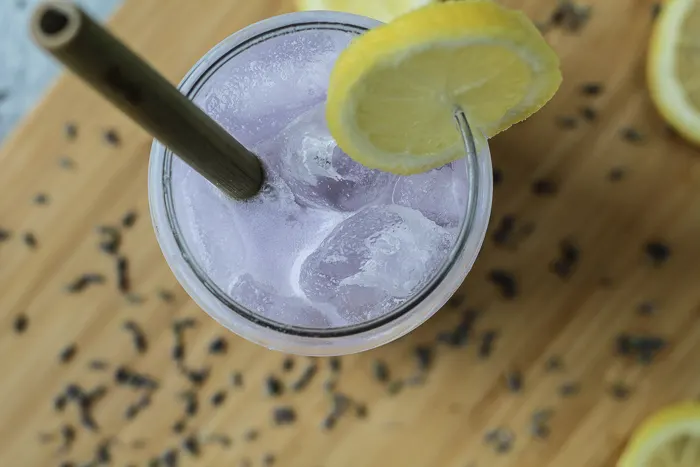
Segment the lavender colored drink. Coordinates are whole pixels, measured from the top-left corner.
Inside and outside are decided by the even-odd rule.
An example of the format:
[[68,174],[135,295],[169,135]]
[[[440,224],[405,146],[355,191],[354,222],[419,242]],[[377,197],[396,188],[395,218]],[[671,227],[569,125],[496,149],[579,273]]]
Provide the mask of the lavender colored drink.
[[181,87],[202,109],[262,160],[267,179],[259,196],[243,202],[230,199],[192,169],[155,143],[150,174],[152,211],[161,246],[180,281],[203,308],[228,328],[261,344],[291,352],[319,355],[348,353],[379,345],[400,336],[426,319],[443,304],[465,276],[482,241],[490,206],[490,163],[487,152],[480,163],[463,159],[421,175],[399,176],[367,168],[353,161],[337,146],[326,126],[324,108],[329,78],[335,59],[354,37],[376,24],[373,20],[337,13],[305,13],[273,18],[234,35],[211,52],[193,70]]

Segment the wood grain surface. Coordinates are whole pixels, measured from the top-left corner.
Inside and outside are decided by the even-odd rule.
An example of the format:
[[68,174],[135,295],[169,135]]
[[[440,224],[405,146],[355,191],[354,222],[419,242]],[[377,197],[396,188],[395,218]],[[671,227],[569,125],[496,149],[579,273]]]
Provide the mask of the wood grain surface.
[[[564,85],[554,101],[536,116],[492,140],[493,159],[499,175],[489,239],[463,287],[447,307],[411,335],[375,351],[342,358],[339,372],[331,361],[294,358],[294,368],[283,372],[284,355],[263,349],[227,333],[200,311],[177,285],[158,249],[148,216],[146,182],[150,138],[73,77],[64,75],[0,151],[0,227],[12,233],[0,246],[0,466],[98,465],[100,443],[108,443],[112,466],[155,466],[167,451],[176,448],[183,466],[244,466],[273,465],[305,467],[378,466],[531,467],[612,467],[636,424],[655,409],[672,402],[699,397],[700,322],[700,153],[669,132],[649,101],[644,78],[645,53],[652,21],[651,2],[636,0],[591,0],[591,18],[579,32],[556,26],[545,35],[563,59]],[[292,8],[286,0],[129,0],[110,22],[114,31],[175,83],[212,45],[245,25]],[[187,368],[211,368],[211,375],[198,391],[199,409],[179,435],[171,428],[185,413],[181,393],[192,386],[172,362],[173,320],[194,317],[198,326],[185,332]],[[128,300],[117,290],[115,258],[100,251],[97,225],[118,225],[124,213],[139,213],[134,227],[123,230],[122,252],[129,260],[134,297]],[[91,407],[99,431],[83,428],[78,405],[70,401],[62,412],[54,409],[54,400],[71,383],[90,391],[103,384],[108,392]],[[617,337],[623,334],[660,336],[668,343],[649,364],[616,352]],[[158,381],[148,406],[132,419],[125,418],[126,407],[141,399],[146,391],[119,383],[119,366],[150,375]],[[509,0],[504,3],[524,9],[536,22],[548,19],[556,6],[555,0]],[[553,273],[564,240],[576,246],[579,256],[567,277]],[[505,270],[516,279],[517,296],[508,300],[488,278],[493,270]],[[139,354],[123,324],[132,319],[148,336],[148,351]],[[104,274],[106,281],[69,294],[65,288],[84,273]],[[350,398],[348,410],[329,431],[322,426],[333,404]],[[463,343],[454,331],[468,309],[479,312]],[[295,409],[296,423],[277,426],[273,412],[282,406]],[[302,392],[290,387],[311,364],[319,371]],[[432,349],[433,365],[421,371],[415,355],[418,345]],[[279,397],[266,394],[266,378],[276,375],[286,388]],[[484,439],[495,428],[513,441],[501,449]],[[522,389],[513,392],[506,383],[507,372],[522,372]],[[226,354],[210,354],[211,341],[222,336],[229,345]],[[655,265],[647,252],[650,241],[660,254],[667,245],[670,255]],[[583,95],[582,84],[600,82],[604,87],[598,96]],[[552,410],[545,429],[532,423],[533,413]],[[62,449],[64,426],[75,426],[75,443]],[[516,229],[501,242],[503,217],[514,218]],[[496,330],[491,355],[484,358],[483,337]],[[388,383],[377,381],[377,361],[388,364]],[[72,141],[63,134],[65,122],[75,122],[79,133]],[[187,452],[189,436],[202,442],[199,456]],[[75,343],[75,357],[61,363],[60,353]],[[120,143],[108,145],[103,134],[116,129]],[[109,363],[106,371],[89,367],[95,358]],[[24,332],[16,332],[18,315],[28,319]],[[211,398],[221,390],[227,399],[215,407]],[[24,235],[34,233],[37,247],[28,247]],[[561,358],[561,369],[551,368],[552,356]],[[173,292],[174,301],[162,300],[162,290]],[[231,383],[237,371],[242,375],[242,387]],[[45,205],[34,200],[42,192],[49,198]],[[631,127],[642,138],[623,137]],[[447,335],[458,345],[436,343]]]

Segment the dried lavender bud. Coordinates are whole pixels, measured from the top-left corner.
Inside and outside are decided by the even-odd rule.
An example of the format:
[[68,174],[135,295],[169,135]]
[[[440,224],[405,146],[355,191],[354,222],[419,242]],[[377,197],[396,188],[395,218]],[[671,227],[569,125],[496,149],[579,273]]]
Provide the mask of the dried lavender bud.
[[127,257],[121,256],[117,259],[116,266],[116,270],[118,286],[119,291],[124,294],[128,293],[130,289],[129,263]]
[[355,413],[357,417],[358,418],[362,419],[366,418],[368,414],[368,410],[366,405],[364,404],[356,404],[355,409]]
[[337,420],[335,416],[331,413],[326,416],[323,420],[321,426],[322,430],[328,431],[332,430],[336,425],[337,424]]
[[187,417],[194,417],[198,413],[199,405],[197,397],[197,393],[193,391],[186,391],[179,396],[184,400],[185,404],[185,413]]
[[183,332],[188,329],[194,329],[197,325],[197,321],[193,318],[188,317],[177,320],[173,322],[173,333],[179,334]]
[[414,349],[414,353],[419,371],[424,372],[428,371],[431,367],[433,362],[433,352],[431,347],[425,346],[418,346]]
[[561,278],[566,279],[570,277],[574,270],[580,258],[580,250],[571,240],[563,240],[559,246],[559,257],[552,262],[551,267],[551,271]]
[[63,130],[64,136],[69,140],[75,140],[78,134],[78,128],[76,124],[72,122],[66,122],[64,125]]
[[39,205],[47,205],[49,201],[49,198],[47,194],[43,193],[39,193],[35,195],[33,199],[33,203]]
[[498,336],[498,332],[493,330],[485,332],[482,336],[481,345],[480,343],[478,354],[480,358],[484,359],[488,358],[492,354],[494,342]]
[[517,282],[514,275],[510,272],[500,269],[494,269],[489,272],[487,277],[488,281],[495,285],[504,299],[509,300],[516,298],[518,294],[518,289]]
[[112,461],[112,457],[110,447],[110,441],[102,441],[97,447],[95,455],[95,459],[98,464],[107,464]]
[[667,244],[662,241],[656,240],[647,243],[644,249],[647,256],[653,265],[658,267],[662,265],[667,262],[670,257],[671,253],[671,249]]
[[82,398],[84,393],[80,386],[71,383],[66,386],[65,393],[66,397],[70,400],[78,400]]
[[622,129],[620,133],[623,139],[628,142],[636,144],[641,144],[644,140],[644,135],[639,131],[631,127],[627,127]]
[[185,348],[184,343],[180,342],[176,342],[171,351],[171,356],[173,360],[177,362],[181,362],[184,360]]
[[637,306],[637,313],[644,316],[654,315],[657,309],[657,308],[654,302],[648,301],[644,301]]
[[662,4],[659,2],[655,2],[651,7],[651,15],[652,19],[656,19],[658,17],[662,10]]
[[106,143],[111,146],[119,146],[121,141],[120,137],[115,129],[108,129],[103,132],[103,138]]
[[620,334],[616,340],[616,351],[618,355],[625,356],[635,356],[641,363],[646,364],[651,363],[657,354],[667,346],[667,341],[663,338],[655,336],[642,336],[638,335]]
[[5,229],[1,228],[0,229],[0,243],[8,240],[11,236],[11,232]]
[[602,83],[594,82],[586,83],[581,86],[581,91],[583,95],[590,96],[596,96],[602,93],[604,88]]
[[210,400],[212,405],[212,406],[216,407],[221,405],[225,402],[227,394],[224,390],[222,390],[213,394]]
[[231,377],[232,385],[235,387],[242,387],[244,383],[243,376],[244,375],[240,372],[234,372]]
[[271,375],[266,378],[265,383],[265,392],[267,396],[272,397],[277,397],[281,395],[284,391],[284,386],[282,382],[278,378],[273,375]]
[[549,409],[539,409],[541,410],[536,410],[532,415],[532,419],[533,421],[542,422],[547,422],[552,417],[554,413],[553,410]]
[[293,424],[296,420],[296,412],[292,407],[288,406],[284,406],[282,407],[278,407],[273,410],[273,420],[276,425],[286,425]]
[[632,390],[625,383],[621,382],[615,382],[611,387],[611,394],[614,399],[619,400],[626,400],[629,396]]
[[106,281],[103,275],[95,273],[87,273],[80,276],[72,282],[67,285],[64,289],[69,293],[78,293],[83,291],[91,285],[96,284],[102,284]]
[[134,211],[127,211],[129,212],[125,213],[121,220],[121,224],[123,228],[128,229],[134,226],[136,221],[138,217],[137,213]]
[[282,365],[282,369],[284,372],[288,372],[294,369],[295,360],[290,356],[287,356],[283,361]]
[[174,301],[175,297],[173,293],[164,289],[159,289],[157,293],[158,293],[158,296],[163,302],[170,303]]
[[115,371],[114,379],[117,384],[129,386],[133,388],[140,389],[146,388],[147,389],[158,389],[158,382],[152,377],[142,373],[139,373],[124,366],[120,366]]
[[552,356],[546,361],[545,366],[546,371],[551,372],[558,371],[562,369],[563,367],[563,362],[559,356]]
[[340,372],[342,363],[340,357],[331,357],[329,360],[329,365],[331,372],[336,374]]
[[275,464],[276,460],[275,456],[270,453],[266,453],[268,454],[265,454],[262,460],[262,463],[263,467],[271,467]]
[[493,168],[493,186],[495,187],[499,185],[503,182],[503,172],[502,170],[497,168]]
[[455,328],[449,332],[440,333],[437,340],[446,344],[452,347],[459,347],[467,344],[476,319],[479,314],[475,311],[470,309],[465,311],[462,316],[462,318]]
[[509,372],[505,375],[506,383],[508,388],[511,393],[518,393],[522,391],[523,383],[522,377],[522,373],[518,370],[514,370]]
[[62,426],[60,430],[60,434],[62,439],[62,448],[66,450],[70,449],[74,442],[76,438],[76,429],[71,425],[67,424]]
[[587,23],[590,18],[591,11],[591,7],[578,4],[571,0],[560,0],[557,7],[552,14],[550,21],[551,25],[560,27],[570,32],[579,32]]
[[568,397],[576,395],[580,392],[581,387],[579,383],[573,382],[569,382],[562,384],[559,388],[559,394],[563,397]]
[[172,427],[172,431],[176,434],[181,434],[185,431],[186,427],[186,424],[184,420],[180,420],[176,422],[175,422]]
[[114,255],[117,254],[121,245],[122,238],[121,234],[118,229],[108,226],[99,226],[98,231],[103,238],[101,240],[99,244],[100,250],[110,255]]
[[388,382],[390,378],[390,371],[387,365],[384,361],[380,360],[374,360],[372,365],[372,369],[373,375],[375,380],[379,382],[384,383]]
[[550,196],[555,195],[558,191],[558,187],[557,183],[552,180],[546,179],[539,179],[534,181],[531,187],[532,193],[538,196]]
[[621,167],[615,167],[611,169],[610,170],[608,174],[608,179],[612,182],[616,182],[620,181],[624,178],[625,174],[625,169]]
[[59,166],[63,169],[69,170],[74,168],[75,167],[75,163],[71,158],[67,157],[61,157],[58,162]]
[[184,439],[182,443],[182,447],[184,451],[195,457],[199,456],[201,452],[200,445],[199,441],[196,436],[192,435]]
[[575,117],[571,116],[557,116],[555,122],[558,127],[564,129],[575,129],[578,125],[578,121]]
[[53,402],[54,410],[58,412],[63,412],[67,404],[68,400],[67,396],[63,394],[59,394],[59,395],[55,397]]
[[218,337],[211,342],[209,346],[209,354],[222,354],[226,353],[228,347],[227,342],[223,337]]
[[72,361],[77,353],[77,345],[71,344],[62,349],[59,355],[59,361],[64,364]]
[[162,456],[163,467],[178,467],[179,452],[175,449],[168,449]]
[[131,333],[132,342],[136,351],[141,354],[145,353],[148,349],[148,345],[147,338],[145,333],[139,325],[135,322],[130,320],[131,321],[126,321],[123,325],[123,329],[124,329]]
[[210,368],[205,368],[200,370],[189,370],[186,374],[186,376],[190,382],[196,386],[203,386],[208,379],[210,375]]
[[89,369],[97,371],[103,371],[108,369],[109,368],[109,364],[105,361],[101,360],[91,360],[88,365]]
[[503,428],[497,428],[486,433],[485,438],[485,443],[493,446],[494,452],[501,454],[507,453],[511,450],[515,440],[515,435],[511,430]]
[[494,230],[492,237],[493,242],[498,246],[505,246],[511,243],[512,236],[515,230],[516,219],[514,215],[509,214],[502,217]]
[[597,111],[591,107],[585,106],[580,109],[580,113],[581,115],[586,121],[591,122],[596,120],[597,116]]
[[33,249],[37,248],[38,244],[38,242],[35,235],[31,232],[25,232],[22,237],[25,244],[27,246],[31,249]]
[[29,324],[29,320],[26,314],[20,312],[15,318],[13,324],[13,329],[16,334],[20,334],[24,333],[27,329]]
[[531,423],[530,427],[530,431],[531,435],[535,438],[544,439],[548,438],[551,433],[551,429],[547,425],[539,423]]
[[92,414],[88,407],[81,406],[80,413],[80,421],[82,426],[87,429],[94,432],[99,432],[99,427]]
[[314,362],[311,361],[298,380],[292,384],[292,388],[294,392],[299,392],[306,388],[310,383],[312,381],[318,370],[318,365]]
[[259,437],[259,431],[258,431],[254,429],[248,429],[244,434],[244,440],[250,442],[257,440]]
[[151,402],[151,397],[150,393],[144,395],[138,400],[133,404],[127,407],[125,411],[125,418],[128,420],[135,418],[140,412],[150,406]]

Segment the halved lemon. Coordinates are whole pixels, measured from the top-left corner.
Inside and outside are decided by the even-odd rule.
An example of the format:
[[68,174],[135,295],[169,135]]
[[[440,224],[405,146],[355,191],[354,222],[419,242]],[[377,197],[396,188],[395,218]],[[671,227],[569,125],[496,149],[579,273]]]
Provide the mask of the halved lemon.
[[412,174],[439,167],[464,155],[463,143],[453,118],[457,108],[464,111],[480,147],[490,137],[533,114],[553,96],[562,81],[558,58],[529,19],[521,12],[508,9],[488,0],[433,4],[411,12],[358,38],[339,56],[331,75],[326,112],[329,129],[341,148],[353,159],[366,166],[400,174]]
[[622,456],[618,462],[618,467],[695,467],[700,465],[700,404],[689,402],[664,409],[649,418],[639,427]]
[[671,0],[664,3],[660,14],[656,21],[649,51],[647,75],[652,98],[663,117],[673,128],[690,141],[700,144],[700,0]]
[[385,22],[389,22],[398,16],[412,10],[440,0],[296,0],[298,10],[326,10],[346,12],[365,16]]

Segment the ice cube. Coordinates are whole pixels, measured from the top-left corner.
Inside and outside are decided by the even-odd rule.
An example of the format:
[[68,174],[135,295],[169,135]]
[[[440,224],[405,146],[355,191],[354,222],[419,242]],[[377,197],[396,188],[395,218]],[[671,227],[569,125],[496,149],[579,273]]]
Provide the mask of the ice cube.
[[229,291],[231,297],[236,301],[252,311],[275,321],[288,325],[312,328],[326,329],[332,327],[348,324],[338,317],[333,306],[325,303],[313,304],[296,296],[285,296],[275,292],[274,288],[270,285],[256,280],[249,274],[243,274],[233,283]]
[[425,217],[418,211],[403,206],[390,205],[367,207],[339,224],[301,266],[300,279],[301,288],[310,300],[330,303],[337,307],[339,315],[352,322],[359,322],[377,317],[410,298],[432,276],[451,247],[452,237],[448,231]]
[[387,173],[369,169],[353,161],[339,148],[330,134],[326,124],[324,106],[319,105],[302,114],[283,130],[273,142],[261,149],[265,151],[275,150],[280,152],[280,173],[293,192],[298,202],[303,205],[320,208],[329,208],[341,211],[354,211],[378,200],[383,194],[387,199],[396,176]]
[[441,226],[453,228],[458,227],[463,218],[468,194],[467,187],[465,160],[459,160],[431,171],[414,175],[398,177],[392,196],[392,201],[397,204],[419,210],[424,216]]

